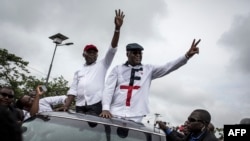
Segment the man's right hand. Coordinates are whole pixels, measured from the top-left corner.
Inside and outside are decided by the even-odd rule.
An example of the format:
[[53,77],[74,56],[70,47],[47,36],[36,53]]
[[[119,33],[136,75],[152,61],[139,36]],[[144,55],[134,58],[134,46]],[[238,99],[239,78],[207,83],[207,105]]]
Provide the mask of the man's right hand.
[[75,98],[75,96],[73,95],[67,95],[67,98],[65,99],[65,103],[63,107],[63,111],[65,112],[69,110],[71,104]]
[[166,122],[158,121],[156,121],[156,124],[158,124],[160,129],[164,130],[164,131],[168,129],[170,127],[166,126]]
[[44,85],[38,85],[36,88],[36,95],[40,96],[41,95],[45,92],[43,91],[42,90],[42,86]]
[[98,116],[105,118],[112,118],[112,114],[107,110],[103,110],[101,114]]

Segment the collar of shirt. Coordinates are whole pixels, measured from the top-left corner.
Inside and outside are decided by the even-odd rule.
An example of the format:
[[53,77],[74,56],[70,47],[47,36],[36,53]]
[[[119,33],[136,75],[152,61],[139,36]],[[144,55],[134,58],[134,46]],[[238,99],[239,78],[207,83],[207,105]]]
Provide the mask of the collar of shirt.
[[96,62],[93,63],[89,65],[85,64],[87,63],[83,64],[83,66],[87,67],[85,66],[91,66],[96,64]]
[[123,64],[126,66],[131,67],[142,66],[142,64],[141,63],[135,66],[131,66],[128,62],[128,61]]
[[204,130],[201,134],[200,132],[200,135],[196,137],[193,136],[193,132],[191,135],[191,137],[189,141],[199,141],[199,140],[204,133],[206,132]]

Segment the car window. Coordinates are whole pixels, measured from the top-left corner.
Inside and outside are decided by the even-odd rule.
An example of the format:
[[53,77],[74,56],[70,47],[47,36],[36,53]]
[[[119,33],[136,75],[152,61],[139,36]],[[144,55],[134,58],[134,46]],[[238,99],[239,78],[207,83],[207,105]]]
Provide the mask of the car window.
[[50,117],[38,116],[38,117],[25,122],[22,127],[23,129],[23,135],[24,141],[84,141],[140,141],[165,141],[163,136],[147,133],[140,131],[124,128],[108,125],[98,123],[89,122],[78,120],[69,119],[54,117]]

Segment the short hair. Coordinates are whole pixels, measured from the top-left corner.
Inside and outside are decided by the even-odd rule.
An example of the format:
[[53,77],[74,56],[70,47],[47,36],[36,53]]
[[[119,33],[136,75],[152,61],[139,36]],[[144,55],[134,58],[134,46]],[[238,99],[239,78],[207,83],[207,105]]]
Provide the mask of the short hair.
[[250,118],[243,118],[242,120],[241,118],[240,124],[250,124]]
[[24,107],[23,102],[22,104],[21,100],[23,96],[22,97],[18,99],[15,103],[15,107],[21,109],[25,108]]
[[23,97],[28,95],[22,95],[21,97],[17,99],[15,103],[15,107],[21,109],[22,111],[24,107],[24,103],[22,101]]
[[209,124],[211,120],[211,116],[209,112],[207,110],[203,109],[197,109],[192,112],[199,112],[200,114],[200,118],[202,119],[199,119],[203,121],[208,125]]
[[8,86],[4,86],[0,88],[0,90],[5,89],[11,90],[14,96],[14,91],[12,87]]

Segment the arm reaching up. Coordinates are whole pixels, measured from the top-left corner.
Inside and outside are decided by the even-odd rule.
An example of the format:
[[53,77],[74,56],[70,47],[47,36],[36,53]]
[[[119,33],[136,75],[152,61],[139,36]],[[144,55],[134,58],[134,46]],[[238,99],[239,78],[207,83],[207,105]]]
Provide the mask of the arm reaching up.
[[36,88],[36,94],[33,102],[30,110],[30,115],[33,116],[37,113],[38,113],[39,109],[39,102],[40,96],[45,92],[40,90],[41,85],[38,85]]
[[119,9],[120,10],[115,10],[116,15],[114,20],[115,24],[115,29],[111,44],[113,48],[117,47],[119,39],[120,33],[120,29],[123,23],[123,20],[125,16],[121,10]]

